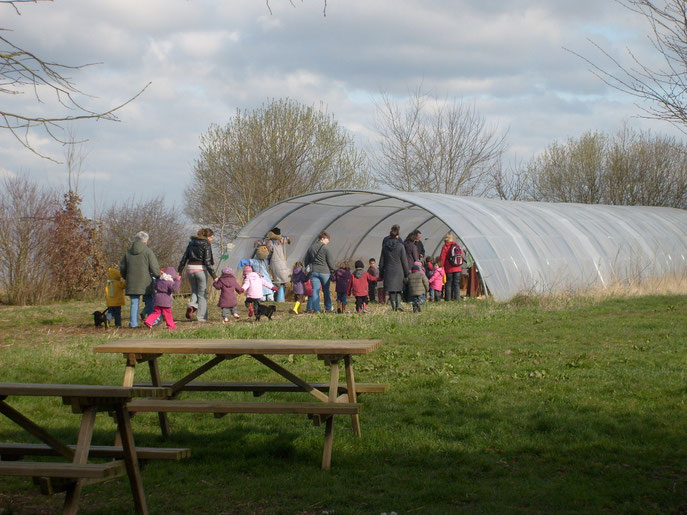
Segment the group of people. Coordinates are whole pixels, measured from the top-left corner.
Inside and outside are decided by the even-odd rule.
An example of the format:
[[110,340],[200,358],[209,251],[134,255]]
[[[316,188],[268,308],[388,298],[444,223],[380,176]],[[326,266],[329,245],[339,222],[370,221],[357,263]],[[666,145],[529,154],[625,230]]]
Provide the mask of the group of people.
[[[171,267],[161,269],[156,256],[148,245],[149,236],[144,230],[137,233],[132,244],[120,261],[119,270],[109,267],[106,291],[107,314],[116,327],[121,327],[121,309],[125,302],[125,295],[130,298],[129,328],[139,327],[139,309],[141,321],[147,328],[156,325],[162,316],[168,329],[177,329],[172,314],[172,295],[180,289],[182,271],[186,270],[192,292],[186,313],[187,319],[197,315],[198,321],[204,322],[208,320],[207,305],[207,280],[210,275],[214,281],[218,281],[214,269],[214,260],[211,244],[215,233],[209,228],[204,228],[192,237],[177,268]],[[141,297],[145,306],[140,310]]]
[[[207,291],[209,278],[220,293],[218,302],[223,323],[238,317],[238,294],[244,293],[249,317],[256,313],[260,302],[291,281],[295,302],[291,313],[312,313],[321,312],[319,291],[323,292],[325,312],[334,311],[330,290],[331,281],[335,283],[337,313],[346,313],[349,298],[355,297],[355,311],[361,313],[367,311],[368,303],[388,300],[394,311],[402,310],[402,300],[410,302],[417,313],[427,300],[460,300],[460,278],[464,253],[450,233],[445,236],[440,255],[435,258],[426,256],[419,229],[411,232],[404,241],[400,239],[400,226],[394,225],[382,242],[379,264],[371,257],[367,266],[360,260],[355,261],[352,271],[348,261],[334,265],[329,249],[330,235],[323,231],[307,251],[303,261],[296,262],[290,272],[287,266],[285,246],[290,240],[282,235],[278,227],[273,228],[256,248],[254,259],[241,261],[242,281],[237,279],[232,268],[223,267],[218,278],[215,272],[212,245],[215,233],[209,228],[200,229],[190,240],[177,268],[171,267],[161,269],[154,253],[148,245],[149,235],[142,231],[135,235],[134,241],[121,260],[119,269],[109,268],[106,295],[108,316],[118,328],[122,325],[121,310],[127,295],[130,300],[129,328],[139,327],[139,317],[146,327],[151,327],[163,319],[169,329],[177,329],[172,314],[172,295],[179,290],[182,273],[186,273],[192,290],[185,316],[203,322],[208,321]],[[267,261],[273,276],[261,265]],[[141,297],[145,306],[140,310]]]
[[[321,311],[319,293],[321,288],[324,298],[324,311],[334,311],[330,291],[330,282],[335,281],[337,313],[346,312],[347,298],[352,294],[356,300],[356,312],[366,312],[368,302],[374,302],[378,282],[383,285],[378,294],[380,302],[387,299],[394,311],[403,310],[402,301],[411,302],[414,312],[420,312],[426,300],[460,300],[460,279],[465,253],[451,233],[446,234],[439,257],[425,256],[425,250],[421,240],[422,234],[420,230],[413,231],[402,241],[400,237],[400,226],[393,225],[388,236],[383,239],[378,267],[374,258],[369,259],[367,271],[362,261],[356,261],[352,273],[349,263],[345,261],[334,267],[328,248],[330,237],[326,232],[320,233],[316,242],[308,249],[303,263],[297,261],[292,272],[293,291],[297,298],[293,312],[298,313],[300,307],[307,296],[306,312],[317,312]],[[312,290],[308,297],[307,288]]]

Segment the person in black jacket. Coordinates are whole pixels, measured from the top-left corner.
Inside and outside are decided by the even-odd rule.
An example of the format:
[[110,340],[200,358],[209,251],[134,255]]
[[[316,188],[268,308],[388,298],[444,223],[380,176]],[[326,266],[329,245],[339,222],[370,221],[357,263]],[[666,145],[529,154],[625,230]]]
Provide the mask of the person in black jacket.
[[393,311],[403,310],[401,306],[400,292],[403,290],[405,281],[409,273],[409,268],[407,265],[407,257],[403,243],[399,238],[398,226],[393,226],[389,236],[385,240],[382,247],[382,251],[379,263],[379,277],[383,281],[385,291],[390,300]]
[[207,287],[208,275],[212,277],[213,281],[217,278],[214,269],[214,261],[211,243],[214,237],[214,230],[205,228],[198,231],[197,236],[192,236],[178,267],[179,275],[185,269],[188,276],[192,291],[186,314],[186,319],[191,319],[193,314],[197,312],[197,321],[202,322],[208,321],[207,296]]

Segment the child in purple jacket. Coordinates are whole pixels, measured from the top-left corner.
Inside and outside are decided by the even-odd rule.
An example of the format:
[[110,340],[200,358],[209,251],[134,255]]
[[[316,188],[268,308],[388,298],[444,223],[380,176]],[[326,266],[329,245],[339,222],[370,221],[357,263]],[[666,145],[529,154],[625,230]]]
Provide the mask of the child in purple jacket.
[[295,314],[299,314],[299,309],[301,305],[307,298],[305,286],[306,281],[308,281],[308,277],[304,271],[302,262],[298,261],[294,265],[292,272],[291,279],[293,285],[293,289],[295,304],[291,312]]
[[233,270],[229,267],[224,267],[221,271],[221,276],[216,279],[213,284],[214,288],[220,290],[220,296],[218,305],[222,310],[222,315],[223,323],[228,323],[230,314],[236,319],[240,318],[238,313],[237,306],[238,302],[237,293],[242,293],[244,292],[234,275]]
[[344,313],[347,303],[347,294],[352,275],[350,269],[349,262],[345,261],[340,264],[338,269],[332,275],[332,280],[336,282],[337,304],[337,313]]
[[154,306],[153,311],[143,322],[150,329],[162,314],[168,329],[173,330],[178,328],[172,317],[172,294],[179,290],[181,279],[174,267],[169,267],[163,271],[155,284]]

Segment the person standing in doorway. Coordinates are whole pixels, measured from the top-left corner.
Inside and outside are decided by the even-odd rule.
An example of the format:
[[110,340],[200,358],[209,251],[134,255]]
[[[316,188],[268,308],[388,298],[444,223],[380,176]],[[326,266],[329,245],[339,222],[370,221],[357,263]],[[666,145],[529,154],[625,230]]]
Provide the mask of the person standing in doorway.
[[[460,300],[460,284],[461,268],[460,263],[462,260],[462,250],[454,240],[454,236],[449,232],[444,238],[444,244],[441,251],[439,262],[443,267],[445,272],[446,280],[444,297],[445,301],[454,300]],[[457,254],[461,256],[460,260],[456,258]]]
[[399,238],[399,227],[396,225],[392,227],[389,235],[384,241],[379,262],[379,278],[384,282],[384,289],[388,296],[393,310],[395,311],[402,310],[400,294],[403,290],[405,281],[409,273],[408,261],[403,242]]

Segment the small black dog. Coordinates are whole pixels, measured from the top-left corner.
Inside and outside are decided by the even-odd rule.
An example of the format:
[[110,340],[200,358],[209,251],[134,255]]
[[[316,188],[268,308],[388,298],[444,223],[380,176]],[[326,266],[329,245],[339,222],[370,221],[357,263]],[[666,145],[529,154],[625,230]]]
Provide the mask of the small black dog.
[[257,309],[255,312],[255,320],[260,321],[261,316],[266,316],[270,321],[272,316],[276,310],[276,306],[272,305],[264,305],[258,303]]
[[109,307],[102,311],[94,311],[93,313],[94,323],[95,327],[100,327],[102,324],[106,329],[109,328],[109,321],[107,317],[107,313],[109,309]]

